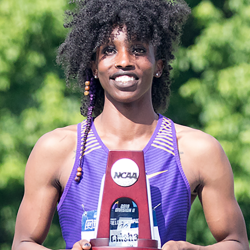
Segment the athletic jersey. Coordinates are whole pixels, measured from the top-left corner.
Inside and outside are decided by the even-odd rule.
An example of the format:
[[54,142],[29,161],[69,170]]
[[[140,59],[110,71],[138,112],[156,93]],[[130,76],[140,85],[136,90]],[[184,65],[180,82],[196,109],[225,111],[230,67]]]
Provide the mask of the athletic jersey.
[[[169,240],[173,240],[177,241],[181,240],[186,241],[186,229],[188,217],[191,205],[191,198],[190,187],[181,165],[178,152],[176,134],[174,124],[171,120],[159,114],[157,126],[150,140],[143,150],[144,154],[145,166],[146,172],[149,179],[151,192],[152,206],[155,209],[158,227],[162,245]],[[57,208],[63,237],[66,243],[66,248],[72,248],[73,244],[81,239],[81,227],[83,212],[97,210],[101,181],[106,169],[106,166],[109,150],[100,139],[93,122],[86,143],[83,165],[83,173],[81,181],[78,183],[74,181],[79,163],[84,132],[86,124],[86,120],[77,125],[77,144],[76,159],[70,176],[60,200]]]

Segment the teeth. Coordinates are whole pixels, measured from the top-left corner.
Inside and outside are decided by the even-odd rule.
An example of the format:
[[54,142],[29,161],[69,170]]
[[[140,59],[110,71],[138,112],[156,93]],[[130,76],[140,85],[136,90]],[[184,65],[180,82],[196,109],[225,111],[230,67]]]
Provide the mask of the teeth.
[[124,82],[132,81],[136,78],[128,76],[124,75],[126,76],[120,76],[115,78],[115,81]]

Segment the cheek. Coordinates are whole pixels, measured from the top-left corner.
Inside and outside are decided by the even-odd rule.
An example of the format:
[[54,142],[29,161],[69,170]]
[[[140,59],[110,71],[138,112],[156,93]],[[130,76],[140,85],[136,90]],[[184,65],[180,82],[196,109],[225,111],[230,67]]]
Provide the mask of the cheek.
[[98,77],[100,81],[100,82],[109,80],[109,70],[106,64],[102,62],[98,64]]
[[114,63],[114,60],[112,58],[108,57],[100,59],[99,58],[97,65],[98,72],[103,75],[105,75],[110,69]]
[[154,56],[150,55],[148,55],[148,57],[141,58],[140,62],[140,66],[141,70],[145,72],[146,73],[150,74],[154,74],[155,68],[155,64],[156,62]]
[[143,78],[147,77],[148,78],[152,79],[154,75],[155,69],[154,65],[150,62],[146,62],[148,63],[145,63],[141,69],[143,72]]

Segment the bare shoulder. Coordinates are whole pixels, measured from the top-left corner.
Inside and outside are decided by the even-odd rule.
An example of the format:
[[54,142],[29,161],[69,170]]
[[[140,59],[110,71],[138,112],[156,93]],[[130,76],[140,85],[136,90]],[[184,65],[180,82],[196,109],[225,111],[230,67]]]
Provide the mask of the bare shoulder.
[[65,127],[56,129],[43,135],[37,142],[34,148],[36,150],[42,151],[42,152],[46,154],[46,153],[50,154],[52,153],[54,154],[58,152],[62,152],[62,150],[66,150],[72,146],[75,145],[76,141],[77,125],[72,125]]
[[[42,182],[42,181],[51,183],[57,181],[63,184],[67,181],[68,176],[73,165],[74,161],[75,152],[77,143],[77,125],[72,125],[70,126],[56,129],[43,135],[37,142],[31,153],[27,163],[25,177],[26,180],[33,179],[31,180],[37,179],[38,182]],[[60,179],[64,179],[62,181]]]
[[195,176],[195,185],[202,184],[204,185],[206,181],[210,180],[213,178],[218,178],[221,176],[226,174],[232,176],[232,172],[230,164],[226,155],[220,144],[214,137],[199,130],[176,124],[175,125],[176,131],[178,144],[180,155],[181,160],[184,170],[188,174]]
[[195,154],[201,154],[205,153],[206,154],[220,152],[221,150],[223,151],[221,146],[219,142],[213,137],[210,135],[199,130],[184,126],[177,124],[175,124],[176,131],[177,135],[178,144],[179,144],[186,149],[184,150],[189,150]]
[[197,143],[205,142],[206,144],[209,143],[216,143],[217,141],[215,138],[208,134],[200,130],[185,126],[177,124],[175,124],[176,131],[177,135],[177,139],[180,140],[186,141],[187,140],[194,144]]

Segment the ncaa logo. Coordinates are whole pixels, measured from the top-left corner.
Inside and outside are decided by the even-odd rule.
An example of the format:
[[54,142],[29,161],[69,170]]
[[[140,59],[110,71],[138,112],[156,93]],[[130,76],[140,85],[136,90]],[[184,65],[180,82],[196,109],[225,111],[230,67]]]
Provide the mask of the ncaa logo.
[[111,176],[114,182],[120,186],[127,187],[132,185],[138,180],[139,174],[139,169],[136,163],[132,160],[127,158],[122,158],[124,159],[120,159],[113,164],[111,171]]

